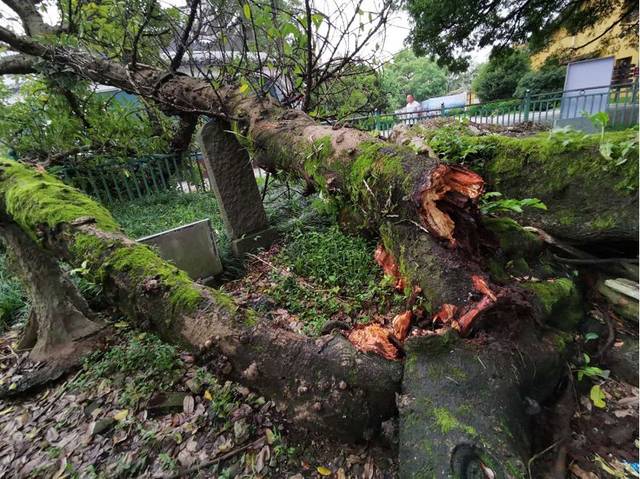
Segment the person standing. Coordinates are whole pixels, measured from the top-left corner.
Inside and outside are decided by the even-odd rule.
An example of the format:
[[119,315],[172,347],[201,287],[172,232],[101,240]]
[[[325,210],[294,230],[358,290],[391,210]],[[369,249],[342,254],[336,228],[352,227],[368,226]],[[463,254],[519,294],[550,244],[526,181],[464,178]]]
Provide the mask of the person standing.
[[422,106],[420,102],[416,101],[412,94],[408,94],[406,100],[407,98],[407,103],[404,109],[404,112],[409,114],[403,117],[407,120],[409,120],[404,123],[412,124],[416,122],[415,121],[418,117],[417,111],[418,112],[422,110]]

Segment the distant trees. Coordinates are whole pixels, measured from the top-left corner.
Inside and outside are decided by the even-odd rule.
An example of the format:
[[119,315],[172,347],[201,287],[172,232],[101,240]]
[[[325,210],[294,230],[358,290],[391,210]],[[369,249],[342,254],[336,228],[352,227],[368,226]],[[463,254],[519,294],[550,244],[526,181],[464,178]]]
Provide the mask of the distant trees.
[[479,67],[472,83],[473,90],[482,101],[488,101],[518,97],[524,97],[528,89],[532,94],[558,90],[563,88],[566,71],[566,66],[560,64],[556,58],[549,59],[537,71],[531,68],[528,51],[524,49],[517,49],[492,56],[489,61]]
[[395,55],[392,62],[385,66],[382,77],[382,86],[389,99],[389,106],[394,110],[406,104],[406,95],[410,93],[419,101],[435,96],[446,94],[448,85],[447,71],[428,58],[418,57],[408,49],[400,52]]
[[[416,54],[426,54],[436,56],[439,64],[447,67],[452,71],[466,70],[470,64],[471,52],[478,48],[493,46],[494,52],[525,43],[534,51],[544,48],[556,32],[565,29],[571,36],[589,29],[604,19],[610,19],[598,40],[606,41],[616,37],[626,37],[637,44],[638,16],[638,0],[496,0],[489,2],[479,2],[475,0],[407,0],[406,7],[414,22],[410,38]],[[591,40],[570,48],[575,52],[589,45]]]
[[529,57],[526,51],[522,49],[519,49],[492,56],[488,62],[479,67],[477,74],[472,84],[475,92],[482,101],[488,101],[512,97],[519,83],[531,70]]
[[313,100],[316,109],[310,113],[315,116],[322,118],[328,117],[342,119],[350,116],[367,114],[376,110],[385,111],[389,108],[389,99],[387,93],[383,89],[381,72],[364,63],[357,63],[347,67],[336,77],[318,89]]
[[528,89],[533,94],[535,93],[546,92],[563,89],[566,73],[566,66],[559,63],[557,59],[553,58],[546,61],[539,70],[533,70],[525,74],[520,80],[515,91],[514,96],[519,97],[523,97]]

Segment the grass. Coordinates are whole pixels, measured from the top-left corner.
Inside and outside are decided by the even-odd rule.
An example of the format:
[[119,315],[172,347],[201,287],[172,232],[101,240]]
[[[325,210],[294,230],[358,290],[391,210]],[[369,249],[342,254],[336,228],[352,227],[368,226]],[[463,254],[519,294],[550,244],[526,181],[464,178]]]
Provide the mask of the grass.
[[110,208],[112,214],[124,230],[127,235],[133,238],[137,238],[154,234],[189,223],[209,218],[220,243],[227,242],[222,221],[216,200],[212,192],[196,192],[190,193],[172,192],[168,191],[133,201],[114,203]]
[[[135,408],[139,402],[148,399],[152,392],[169,388],[182,376],[184,369],[182,362],[175,347],[163,342],[153,334],[147,333],[138,333],[130,331],[125,333],[125,339],[122,344],[117,345],[104,352],[98,351],[91,354],[85,359],[83,366],[83,373],[73,382],[72,387],[83,390],[104,383],[120,389],[118,404],[123,407]],[[144,364],[144,368],[139,367]]]
[[17,321],[24,319],[28,312],[28,304],[24,289],[18,279],[9,271],[5,252],[1,250],[0,255],[0,332],[5,330]]
[[357,295],[365,289],[373,287],[380,281],[380,269],[373,260],[373,255],[375,244],[360,237],[345,235],[335,225],[323,231],[307,231],[299,229],[289,236],[289,241],[282,254],[283,258],[291,267],[296,274],[306,277],[330,288],[337,288],[350,295]]
[[298,316],[304,325],[305,332],[312,335],[319,334],[324,326],[329,320],[339,318],[354,318],[359,322],[367,322],[371,319],[370,315],[379,311],[388,312],[391,306],[403,304],[404,298],[400,295],[395,293],[385,281],[381,270],[373,259],[375,244],[360,237],[345,235],[334,225],[322,230],[299,229],[289,235],[287,244],[275,260],[280,265],[290,270],[293,274],[285,275],[275,271],[271,276],[271,285],[268,294],[279,306]]

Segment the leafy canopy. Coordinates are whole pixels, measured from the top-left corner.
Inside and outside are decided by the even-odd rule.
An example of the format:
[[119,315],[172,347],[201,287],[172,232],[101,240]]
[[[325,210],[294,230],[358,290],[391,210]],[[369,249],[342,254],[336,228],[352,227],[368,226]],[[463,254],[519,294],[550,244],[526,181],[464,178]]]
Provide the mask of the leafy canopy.
[[[21,101],[12,102],[8,91],[0,92],[0,150],[9,151],[21,158],[44,160],[57,154],[64,155],[68,152],[92,153],[93,160],[98,162],[105,153],[111,158],[123,158],[167,150],[171,130],[171,120],[157,112],[159,124],[153,125],[150,121],[146,110],[138,103],[118,102],[112,95],[98,94],[86,84],[76,81],[74,86],[66,85],[62,89],[46,78],[25,81],[21,87]],[[78,111],[74,111],[63,91],[70,92],[77,102]]]
[[530,70],[530,61],[527,53],[524,49],[519,49],[497,55],[491,57],[489,62],[479,67],[477,75],[473,82],[473,89],[481,100],[486,101],[508,98],[512,97],[520,81]]
[[638,0],[497,0],[493,1],[463,0],[408,0],[406,6],[414,22],[410,38],[414,50],[419,54],[427,54],[437,56],[439,64],[448,66],[452,71],[465,70],[469,65],[472,50],[492,45],[499,50],[511,46],[526,44],[534,50],[542,50],[559,30],[565,29],[572,35],[587,30],[603,19],[611,18],[609,35],[614,36],[615,27],[619,27],[620,34],[629,39],[636,38],[638,21]]

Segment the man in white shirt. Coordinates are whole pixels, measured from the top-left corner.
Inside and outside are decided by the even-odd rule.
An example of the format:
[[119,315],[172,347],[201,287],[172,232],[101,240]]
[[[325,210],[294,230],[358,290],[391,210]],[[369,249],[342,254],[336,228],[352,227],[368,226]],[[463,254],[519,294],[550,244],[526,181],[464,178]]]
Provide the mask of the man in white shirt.
[[405,110],[407,113],[411,113],[415,112],[423,110],[422,109],[422,107],[420,103],[415,100],[412,94],[408,94],[407,97],[407,105],[405,106]]
[[[422,106],[419,102],[415,100],[412,94],[407,94],[407,104],[404,109],[404,113],[411,113],[403,117],[408,120],[414,120],[419,116],[415,113],[422,110]],[[413,123],[413,121],[409,121],[409,123]]]

